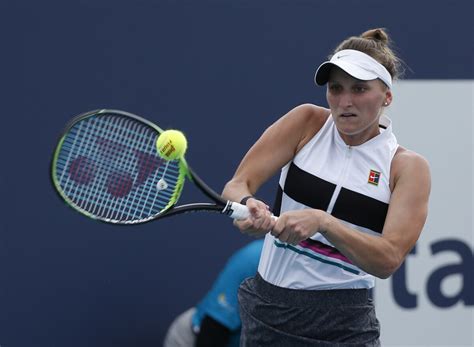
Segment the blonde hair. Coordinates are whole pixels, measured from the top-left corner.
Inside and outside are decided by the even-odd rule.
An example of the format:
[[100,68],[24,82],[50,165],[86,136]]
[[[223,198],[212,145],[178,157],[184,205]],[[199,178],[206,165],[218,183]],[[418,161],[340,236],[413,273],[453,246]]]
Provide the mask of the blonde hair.
[[377,28],[366,31],[359,36],[353,36],[348,38],[338,45],[329,59],[337,52],[346,49],[351,49],[360,51],[374,58],[386,68],[394,80],[395,79],[400,78],[403,73],[402,64],[402,60],[396,55],[391,47],[392,43],[384,28]]

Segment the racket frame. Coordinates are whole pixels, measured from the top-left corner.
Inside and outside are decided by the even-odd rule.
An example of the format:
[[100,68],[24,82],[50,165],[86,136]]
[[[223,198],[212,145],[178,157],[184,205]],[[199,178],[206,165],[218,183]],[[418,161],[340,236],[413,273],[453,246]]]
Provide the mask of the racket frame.
[[[174,191],[175,198],[162,211],[155,215],[140,220],[122,221],[108,219],[97,216],[82,208],[72,201],[64,192],[56,178],[57,174],[56,164],[63,144],[70,129],[79,122],[94,115],[116,114],[122,116],[128,117],[145,124],[156,131],[160,134],[164,131],[160,127],[144,118],[125,111],[114,109],[98,109],[83,113],[75,117],[67,123],[61,135],[53,155],[51,165],[51,177],[53,186],[58,194],[71,208],[92,219],[109,224],[120,225],[130,225],[141,224],[179,214],[202,211],[220,213],[235,219],[246,219],[249,215],[248,208],[238,203],[223,199],[220,195],[211,188],[197,175],[187,163],[184,157],[179,160],[179,171],[184,175],[184,179],[177,181],[180,186]],[[177,205],[179,199],[185,182],[186,178],[192,182],[201,192],[213,202],[199,202]]]

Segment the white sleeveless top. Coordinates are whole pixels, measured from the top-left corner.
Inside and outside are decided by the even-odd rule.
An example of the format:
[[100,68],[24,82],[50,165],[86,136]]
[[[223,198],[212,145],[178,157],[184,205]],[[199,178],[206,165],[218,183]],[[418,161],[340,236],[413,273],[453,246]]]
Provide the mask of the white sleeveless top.
[[[337,129],[331,115],[326,122],[318,133],[300,150],[292,161],[282,168],[274,213],[279,214],[286,211],[312,208],[324,210],[352,228],[373,235],[381,236],[391,194],[389,183],[391,162],[398,147],[397,141],[392,132],[391,121],[385,115],[380,118],[381,134],[358,146],[346,146]],[[275,285],[288,288],[316,290],[362,288],[373,288],[375,280],[373,276],[364,272],[341,253],[319,233],[295,246],[281,242],[268,233],[265,239],[258,270],[263,279]]]

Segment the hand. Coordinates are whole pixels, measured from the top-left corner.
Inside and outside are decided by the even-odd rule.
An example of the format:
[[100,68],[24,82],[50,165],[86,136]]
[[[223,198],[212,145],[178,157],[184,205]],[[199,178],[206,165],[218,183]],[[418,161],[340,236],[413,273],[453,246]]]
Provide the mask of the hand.
[[262,236],[269,232],[274,227],[275,223],[275,219],[269,209],[268,205],[261,201],[253,198],[247,200],[246,206],[248,207],[250,213],[250,217],[244,220],[234,220],[234,224],[240,229],[242,233],[250,235],[255,237]]
[[300,242],[309,238],[318,232],[323,232],[323,227],[325,224],[326,220],[329,215],[325,212],[321,210],[311,209],[302,209],[304,210],[290,211],[286,212],[280,215],[272,229],[271,234],[283,242],[295,245],[299,244]]

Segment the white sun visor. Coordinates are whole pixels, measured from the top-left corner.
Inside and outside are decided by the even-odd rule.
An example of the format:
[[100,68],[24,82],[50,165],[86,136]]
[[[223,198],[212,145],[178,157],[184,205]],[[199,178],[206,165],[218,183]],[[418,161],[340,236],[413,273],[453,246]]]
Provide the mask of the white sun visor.
[[360,51],[347,49],[348,50],[342,50],[334,54],[330,61],[326,61],[319,66],[316,72],[314,80],[316,84],[323,85],[328,82],[330,70],[333,66],[337,66],[354,78],[365,81],[370,80],[381,79],[390,89],[392,86],[392,79],[390,74],[386,68],[376,60],[370,56]]

